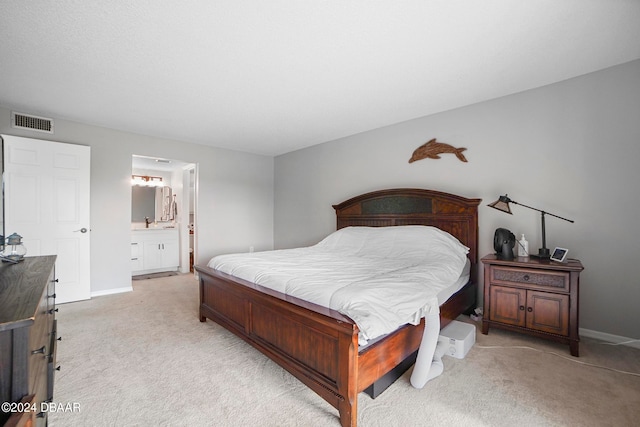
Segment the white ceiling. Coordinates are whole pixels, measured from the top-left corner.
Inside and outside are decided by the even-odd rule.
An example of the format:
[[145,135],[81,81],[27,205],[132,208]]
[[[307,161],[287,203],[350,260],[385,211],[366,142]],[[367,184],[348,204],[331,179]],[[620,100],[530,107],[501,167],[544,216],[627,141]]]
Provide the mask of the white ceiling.
[[640,58],[640,0],[410,0],[400,1],[350,0],[113,0],[100,2],[65,0],[0,1],[0,105],[24,113],[69,120],[154,136],[270,155],[279,154],[372,129],[545,85]]

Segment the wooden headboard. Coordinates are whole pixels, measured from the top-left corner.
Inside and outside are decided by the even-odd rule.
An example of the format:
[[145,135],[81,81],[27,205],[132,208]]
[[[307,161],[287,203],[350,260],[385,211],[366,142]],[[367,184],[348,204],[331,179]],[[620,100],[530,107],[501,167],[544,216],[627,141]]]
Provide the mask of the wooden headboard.
[[481,199],[470,199],[455,195],[431,190],[402,188],[382,190],[368,193],[355,197],[333,206],[336,211],[337,219],[337,229],[352,226],[388,226],[411,225],[425,225],[434,226],[449,233],[457,238],[461,243],[470,248],[469,257],[472,263],[471,276],[472,280],[477,283],[478,241],[478,209]]

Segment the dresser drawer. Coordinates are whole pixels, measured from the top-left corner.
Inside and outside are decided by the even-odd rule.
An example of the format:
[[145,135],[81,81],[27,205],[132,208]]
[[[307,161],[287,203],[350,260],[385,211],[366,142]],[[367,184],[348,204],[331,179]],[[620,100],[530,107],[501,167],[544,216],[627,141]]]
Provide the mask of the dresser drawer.
[[564,292],[569,292],[570,286],[570,276],[568,272],[560,271],[545,271],[498,266],[491,266],[491,283],[509,285],[531,289],[554,290]]
[[54,375],[57,369],[56,362],[57,340],[58,340],[57,331],[57,320],[53,320],[53,329],[51,333],[50,340],[49,353],[47,361],[47,394],[46,396],[48,402],[53,401]]
[[38,406],[35,395],[32,394],[24,397],[20,402],[18,407],[24,411],[18,412],[13,412],[11,416],[3,426],[6,427],[32,427],[36,425],[36,411],[32,410],[33,408],[37,408]]
[[[47,298],[43,295],[38,306],[33,325],[31,327],[29,333],[29,345],[27,351],[27,355],[29,363],[29,389],[33,391],[42,373],[42,367],[46,365],[46,358],[48,353],[50,328],[49,319],[50,315],[47,312]],[[36,399],[43,399],[43,394],[36,392]]]

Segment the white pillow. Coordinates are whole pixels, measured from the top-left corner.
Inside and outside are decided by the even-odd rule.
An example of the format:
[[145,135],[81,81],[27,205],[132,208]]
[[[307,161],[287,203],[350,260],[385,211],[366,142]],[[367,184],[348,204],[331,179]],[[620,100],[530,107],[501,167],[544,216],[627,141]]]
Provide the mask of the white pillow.
[[346,227],[331,234],[316,245],[318,248],[353,255],[368,257],[397,258],[424,258],[434,254],[442,255],[449,253],[458,259],[461,255],[465,257],[470,250],[450,234],[435,227],[415,225],[413,226],[366,227]]

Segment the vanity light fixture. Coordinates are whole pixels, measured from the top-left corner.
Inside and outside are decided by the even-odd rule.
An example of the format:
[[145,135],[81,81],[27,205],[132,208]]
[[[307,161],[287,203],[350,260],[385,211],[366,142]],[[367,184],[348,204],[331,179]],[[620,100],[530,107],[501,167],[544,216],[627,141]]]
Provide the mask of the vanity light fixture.
[[[512,200],[505,194],[504,196],[500,196],[499,199],[494,202],[489,204],[488,206],[512,215],[509,203],[511,203],[525,207],[536,211],[541,212],[542,243],[542,247],[539,249],[538,258],[549,260],[550,258],[550,251],[546,246],[545,216],[546,215],[550,215],[557,218],[573,223],[574,221],[544,211],[539,209],[522,204]],[[530,255],[535,257],[537,255]]]
[[147,186],[163,186],[163,181],[162,177],[154,176],[132,175],[132,185]]

